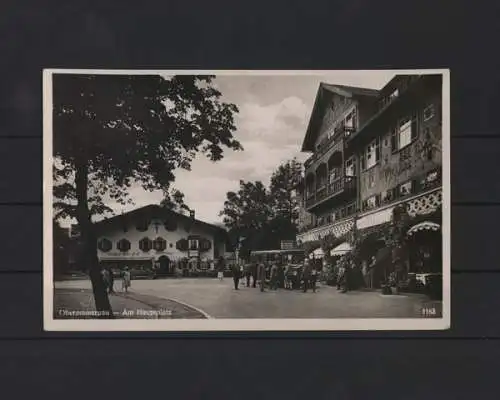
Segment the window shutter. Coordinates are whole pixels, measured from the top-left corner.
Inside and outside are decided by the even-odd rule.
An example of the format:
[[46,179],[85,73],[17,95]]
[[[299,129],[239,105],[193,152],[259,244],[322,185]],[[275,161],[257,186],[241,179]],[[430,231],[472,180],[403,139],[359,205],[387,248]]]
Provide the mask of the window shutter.
[[411,139],[412,141],[416,139],[418,136],[418,130],[417,117],[415,114],[412,119],[411,126]]
[[397,144],[397,129],[395,128],[393,128],[391,134],[391,152],[396,152],[397,150],[398,145]]
[[380,160],[380,138],[378,138],[376,139],[375,148],[375,162],[379,162]]
[[363,152],[362,156],[361,154],[361,170],[365,170],[366,168],[366,152]]

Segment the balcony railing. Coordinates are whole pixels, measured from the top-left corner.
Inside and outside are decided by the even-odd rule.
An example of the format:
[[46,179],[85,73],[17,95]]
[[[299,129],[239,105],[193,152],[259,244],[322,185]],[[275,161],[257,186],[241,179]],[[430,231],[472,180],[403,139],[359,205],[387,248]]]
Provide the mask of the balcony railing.
[[343,127],[342,130],[337,133],[335,133],[332,137],[325,139],[320,143],[318,148],[313,155],[304,162],[304,166],[306,169],[311,166],[314,162],[318,160],[332,147],[336,144],[340,142],[345,138],[348,138],[355,130],[355,128]]
[[311,230],[318,228],[325,227],[336,224],[343,221],[350,219],[356,214],[356,208],[355,203],[352,203],[347,206],[336,209],[335,215],[338,215],[334,219],[328,218],[319,219],[312,223],[302,226],[298,230],[298,234],[303,234]]
[[333,197],[345,191],[355,189],[356,185],[355,178],[353,177],[342,177],[333,181],[329,184],[323,186],[317,190],[315,196],[309,195],[306,201],[306,208],[308,209],[324,200],[324,199]]

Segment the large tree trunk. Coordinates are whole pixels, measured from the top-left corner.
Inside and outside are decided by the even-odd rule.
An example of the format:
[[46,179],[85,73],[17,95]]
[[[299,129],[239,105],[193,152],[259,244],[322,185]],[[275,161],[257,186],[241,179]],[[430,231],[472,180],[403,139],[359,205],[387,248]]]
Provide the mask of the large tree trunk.
[[88,168],[87,164],[83,163],[76,166],[76,173],[75,177],[77,204],[77,218],[84,246],[83,245],[82,259],[83,265],[87,267],[92,285],[96,310],[102,313],[102,318],[114,318],[106,288],[103,280],[97,255],[97,240],[92,222],[89,208],[87,192],[88,192]]

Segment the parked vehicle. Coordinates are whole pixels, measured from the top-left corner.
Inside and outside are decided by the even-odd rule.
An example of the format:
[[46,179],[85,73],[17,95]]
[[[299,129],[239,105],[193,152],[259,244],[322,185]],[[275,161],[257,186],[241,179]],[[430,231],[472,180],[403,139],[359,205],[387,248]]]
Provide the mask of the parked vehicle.
[[301,285],[301,282],[303,266],[299,264],[289,264],[287,272],[285,276],[285,288],[294,290],[296,289],[300,289]]
[[130,271],[131,279],[153,279],[154,275],[154,271],[150,268],[137,266],[138,267],[134,267],[130,268]]

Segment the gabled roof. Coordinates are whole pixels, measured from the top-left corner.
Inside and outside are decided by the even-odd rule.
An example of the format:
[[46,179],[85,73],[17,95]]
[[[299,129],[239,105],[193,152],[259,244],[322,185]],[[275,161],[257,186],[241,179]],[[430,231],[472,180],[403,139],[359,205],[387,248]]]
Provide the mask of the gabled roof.
[[[97,228],[115,224],[121,221],[129,220],[145,216],[156,218],[176,218],[177,220],[192,221],[190,217],[176,212],[156,204],[152,204],[139,208],[135,209],[129,212],[114,216],[94,223]],[[194,224],[207,229],[221,233],[228,233],[225,229],[219,226],[195,219]]]
[[320,86],[323,85],[324,88],[332,92],[340,95],[345,97],[362,96],[375,96],[375,97],[379,95],[379,90],[366,88],[342,85],[336,85],[321,83]]
[[347,98],[358,97],[377,97],[379,94],[379,90],[358,87],[330,84],[321,82],[319,86],[307,129],[305,137],[303,142],[301,151],[306,152],[310,152],[314,151],[314,145],[322,119],[321,112],[323,108],[325,99],[325,92],[336,94]]

